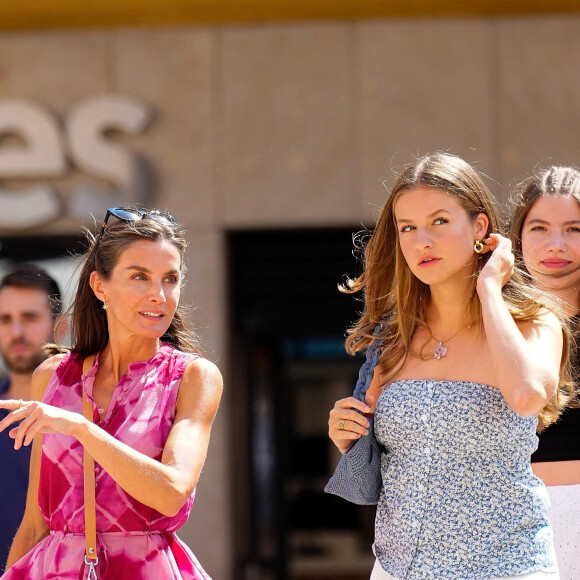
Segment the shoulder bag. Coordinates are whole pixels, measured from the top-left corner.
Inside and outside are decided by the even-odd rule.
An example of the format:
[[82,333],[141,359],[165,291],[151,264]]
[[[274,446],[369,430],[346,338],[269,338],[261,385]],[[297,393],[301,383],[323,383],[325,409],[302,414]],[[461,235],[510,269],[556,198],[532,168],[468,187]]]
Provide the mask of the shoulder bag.
[[[354,443],[342,456],[332,476],[323,491],[336,495],[353,503],[361,505],[373,505],[378,503],[382,483],[381,478],[381,447],[375,437],[373,419],[369,418],[369,434],[358,438]],[[375,367],[379,360],[383,341],[376,338],[367,349],[365,362],[361,366],[353,397],[364,402],[366,393],[372,380]],[[384,328],[383,324],[378,324],[373,333],[377,336]]]

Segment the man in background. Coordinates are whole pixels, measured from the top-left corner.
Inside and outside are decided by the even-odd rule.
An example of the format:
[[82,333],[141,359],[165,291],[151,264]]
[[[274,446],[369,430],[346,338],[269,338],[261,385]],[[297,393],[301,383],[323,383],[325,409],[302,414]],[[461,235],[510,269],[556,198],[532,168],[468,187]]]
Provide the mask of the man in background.
[[[41,268],[30,264],[17,267],[5,275],[0,282],[0,351],[9,374],[0,383],[0,398],[30,400],[32,372],[46,358],[42,348],[46,343],[54,341],[54,328],[56,319],[61,311],[61,295],[57,283]],[[4,569],[12,541],[24,514],[28,482],[31,445],[15,452],[13,440],[6,433],[0,433],[0,571]],[[0,410],[0,421],[9,411]]]

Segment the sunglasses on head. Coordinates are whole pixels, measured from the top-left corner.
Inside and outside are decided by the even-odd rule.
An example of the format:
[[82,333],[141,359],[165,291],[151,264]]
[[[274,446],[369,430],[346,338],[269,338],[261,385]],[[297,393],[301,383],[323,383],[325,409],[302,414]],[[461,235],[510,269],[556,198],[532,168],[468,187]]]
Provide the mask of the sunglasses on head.
[[168,213],[155,210],[144,210],[129,208],[116,207],[108,209],[104,221],[93,250],[94,262],[96,271],[96,253],[106,228],[108,221],[112,216],[122,221],[128,222],[137,221],[146,218],[170,225],[178,223],[175,217]]

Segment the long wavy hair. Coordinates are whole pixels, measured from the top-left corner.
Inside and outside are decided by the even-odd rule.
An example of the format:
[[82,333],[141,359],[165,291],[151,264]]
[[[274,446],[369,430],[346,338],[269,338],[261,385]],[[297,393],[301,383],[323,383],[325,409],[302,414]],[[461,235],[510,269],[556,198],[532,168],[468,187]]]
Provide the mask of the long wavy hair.
[[[346,348],[350,355],[368,347],[375,338],[374,331],[379,323],[385,323],[383,333],[377,337],[383,339],[384,345],[379,367],[389,381],[405,362],[409,352],[412,338],[418,328],[422,327],[431,333],[425,317],[431,289],[413,275],[404,258],[395,221],[394,206],[402,194],[420,186],[443,191],[454,197],[474,222],[481,212],[488,217],[489,225],[484,237],[500,232],[500,222],[492,194],[473,167],[459,157],[446,153],[437,153],[422,157],[405,168],[398,177],[382,208],[372,235],[363,233],[355,238],[355,246],[363,257],[363,270],[360,276],[348,280],[342,290],[348,293],[362,292],[364,307],[359,320],[347,331]],[[517,271],[503,288],[503,298],[514,320],[519,321],[536,320],[546,307],[552,309],[553,305],[543,298],[539,291],[524,283]],[[539,415],[540,429],[556,420],[569,398],[571,381],[568,362],[569,354],[569,331],[563,322],[564,348],[560,371],[560,384],[555,394]],[[467,292],[465,322],[483,332],[481,305],[476,290],[477,276],[489,259],[491,253],[478,254],[474,253],[472,274]]]
[[[77,288],[72,303],[57,324],[62,323],[66,317],[69,322],[71,346],[48,345],[49,355],[69,350],[82,356],[87,356],[101,351],[108,342],[109,336],[106,314],[90,285],[90,274],[95,270],[105,279],[109,279],[122,253],[133,243],[142,240],[158,241],[165,240],[171,244],[178,250],[181,260],[182,275],[186,269],[183,260],[187,244],[180,225],[146,216],[136,221],[125,221],[117,219],[108,223],[100,240],[91,233],[87,232],[89,248],[82,258]],[[160,340],[182,351],[200,353],[199,344],[189,322],[185,306],[179,303],[170,325]]]

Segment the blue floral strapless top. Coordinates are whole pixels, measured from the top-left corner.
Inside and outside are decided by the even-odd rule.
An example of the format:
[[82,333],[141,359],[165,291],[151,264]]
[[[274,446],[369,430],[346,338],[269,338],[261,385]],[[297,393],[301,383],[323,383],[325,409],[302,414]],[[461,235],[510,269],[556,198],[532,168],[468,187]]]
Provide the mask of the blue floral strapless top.
[[552,538],[552,531],[546,516],[549,499],[544,485],[531,471],[530,456],[537,446],[536,416],[523,417],[511,410],[499,390],[487,385],[463,381],[402,380],[393,383],[384,389],[377,402],[374,427],[376,437],[386,450],[381,459],[382,485],[376,516],[374,552],[385,571],[397,578],[409,580],[473,580],[517,575],[538,571],[557,571]]

